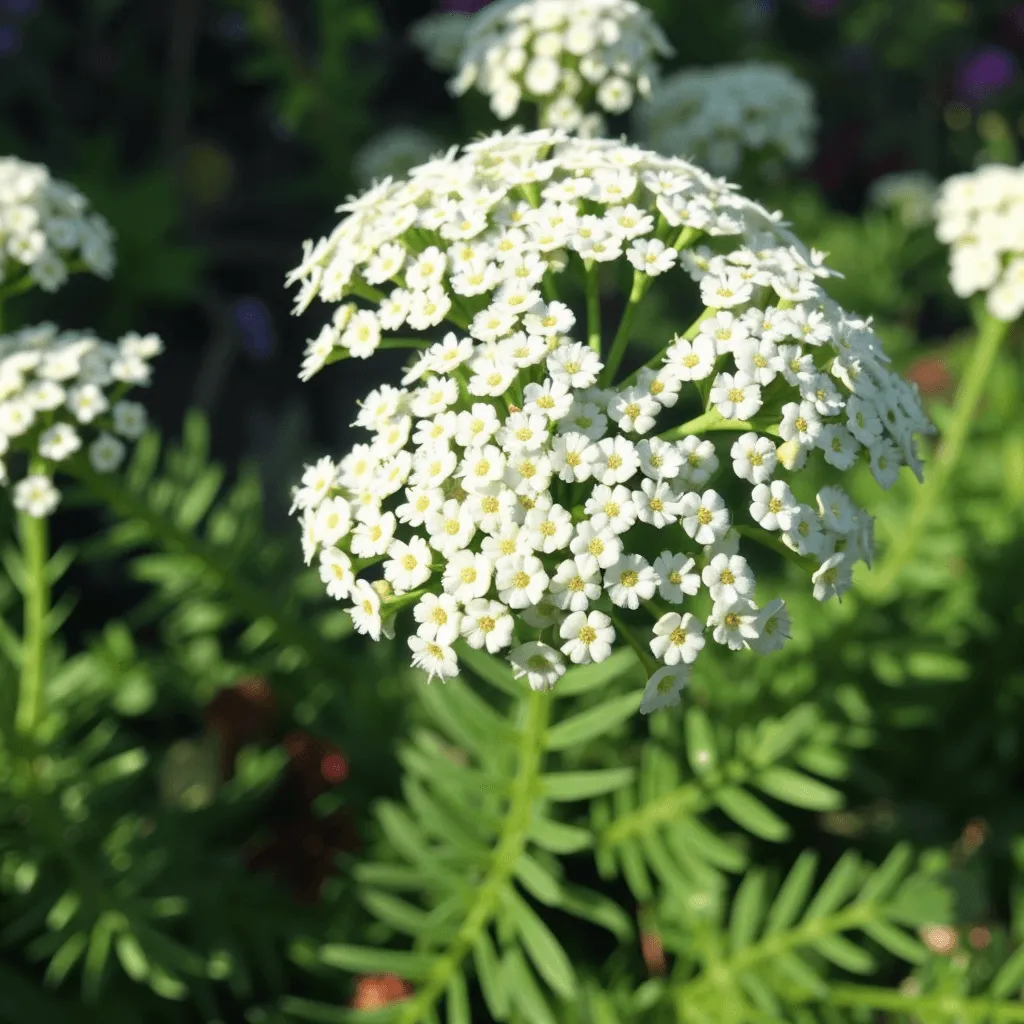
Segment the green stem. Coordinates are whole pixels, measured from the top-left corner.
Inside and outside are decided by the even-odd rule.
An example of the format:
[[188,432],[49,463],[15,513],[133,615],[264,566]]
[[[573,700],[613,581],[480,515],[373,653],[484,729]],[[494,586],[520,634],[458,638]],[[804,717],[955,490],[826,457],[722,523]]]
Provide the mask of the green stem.
[[587,311],[588,339],[590,348],[600,356],[601,350],[601,319],[598,274],[596,264],[591,259],[584,263],[585,269],[586,303]]
[[962,454],[1001,344],[1011,325],[993,317],[985,311],[981,314],[977,341],[971,361],[957,391],[954,406],[954,415],[928,468],[926,480],[917,490],[909,518],[883,560],[874,580],[878,590],[888,589],[896,580],[912,555],[936,503],[945,490]]
[[486,876],[477,884],[475,898],[449,949],[434,968],[430,977],[402,1007],[401,1013],[396,1019],[396,1024],[415,1024],[429,1018],[432,1007],[443,995],[453,974],[461,969],[462,962],[471,952],[480,934],[491,924],[501,904],[502,892],[510,882],[526,847],[543,764],[543,742],[549,719],[551,704],[550,695],[533,691],[525,700],[526,720],[520,733],[517,771],[510,788],[508,810],[499,830],[500,840],[494,849]]
[[852,984],[840,984],[831,987],[826,998],[829,1005],[835,1007],[856,1007],[909,1014],[915,1017],[934,1014],[962,1020],[1024,1021],[1024,1004],[1015,1001],[965,997],[957,995],[905,995],[893,989]]
[[23,512],[18,512],[18,529],[23,557],[24,587],[24,626],[21,667],[15,725],[18,733],[31,735],[37,724],[41,712],[47,638],[46,621],[50,606],[50,589],[47,577],[48,547],[48,521],[44,518],[35,518]]
[[630,296],[617,332],[613,341],[606,364],[599,380],[599,386],[606,387],[610,385],[623,359],[628,342],[631,329],[641,300],[646,293],[652,279],[639,272],[635,272]]
[[701,415],[660,435],[661,439],[670,441],[681,439],[691,434],[699,434],[711,431],[734,431],[738,432],[753,431],[760,431],[777,436],[777,430],[756,425],[751,421],[746,421],[726,419],[717,409],[711,409]]

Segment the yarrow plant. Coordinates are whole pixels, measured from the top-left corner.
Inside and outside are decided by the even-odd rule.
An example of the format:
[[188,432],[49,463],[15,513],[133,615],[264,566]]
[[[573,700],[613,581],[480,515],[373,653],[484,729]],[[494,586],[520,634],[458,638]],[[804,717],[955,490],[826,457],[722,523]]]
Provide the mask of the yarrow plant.
[[0,291],[10,294],[35,286],[53,293],[63,285],[72,271],[82,269],[104,278],[112,277],[115,264],[112,230],[105,218],[90,210],[88,200],[72,185],[53,179],[47,167],[9,156],[0,158]]
[[683,70],[665,78],[647,101],[637,107],[639,127],[645,143],[662,152],[683,155],[720,174],[735,174],[746,154],[763,155],[797,165],[805,164],[813,154],[817,120],[813,90],[786,66],[759,62],[747,62]]
[[474,88],[488,96],[493,113],[502,121],[513,118],[523,101],[539,105],[541,125],[595,136],[603,131],[604,117],[592,107],[611,115],[625,114],[638,96],[649,96],[658,76],[658,61],[675,52],[648,9],[632,0],[499,0],[473,16],[455,76],[449,86],[459,96]]
[[[895,375],[869,322],[851,317],[825,295],[822,255],[806,249],[778,218],[692,164],[619,142],[575,139],[557,131],[514,132],[480,140],[414,170],[408,181],[386,182],[341,206],[348,215],[329,237],[311,244],[289,281],[300,284],[297,312],[319,297],[342,305],[308,349],[303,377],[346,355],[364,359],[383,346],[421,349],[399,383],[375,389],[362,401],[356,423],[372,434],[337,462],[327,456],[307,468],[294,495],[307,563],[316,559],[330,595],[351,602],[356,629],[375,638],[392,635],[395,613],[413,606],[412,661],[434,678],[457,673],[456,640],[508,656],[516,673],[538,689],[553,686],[568,662],[602,661],[623,639],[638,648],[651,676],[644,711],[676,699],[706,642],[767,653],[785,643],[788,619],[784,603],[759,590],[746,548],[761,545],[786,552],[807,568],[818,600],[839,596],[848,587],[854,562],[872,557],[872,517],[855,505],[838,481],[864,458],[883,487],[890,487],[903,463],[919,469],[913,436],[927,428],[915,388]],[[645,367],[620,375],[638,305],[660,278],[689,283],[705,308],[692,326],[669,340]],[[601,270],[630,275],[629,300],[612,339],[602,330],[598,289]],[[587,296],[585,322],[561,296],[574,280]],[[402,327],[427,332],[451,324],[441,339],[385,337]],[[836,481],[816,490],[806,469],[814,462]]]
[[957,296],[964,298],[984,291],[989,314],[1002,321],[1013,322],[1024,313],[1024,167],[992,164],[967,173],[953,175],[942,184],[935,208],[936,234],[940,241],[951,246],[950,283]]
[[124,334],[116,344],[99,339],[89,331],[61,331],[49,322],[6,335],[0,335],[0,482],[8,485],[8,465],[14,455],[22,456],[28,473],[12,484],[14,508],[36,518],[48,517],[56,510],[61,496],[51,477],[55,469],[85,455],[94,472],[105,474],[118,470],[126,454],[126,442],[138,439],[147,427],[146,407],[123,397],[132,387],[149,386],[152,360],[162,351],[162,341],[155,335]]

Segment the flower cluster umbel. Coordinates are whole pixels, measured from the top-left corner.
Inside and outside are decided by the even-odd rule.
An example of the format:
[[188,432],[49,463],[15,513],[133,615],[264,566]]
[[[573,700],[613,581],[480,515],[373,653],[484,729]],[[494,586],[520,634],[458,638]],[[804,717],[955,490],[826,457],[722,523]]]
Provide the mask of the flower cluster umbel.
[[[349,602],[356,629],[373,637],[392,634],[394,614],[412,605],[414,664],[443,679],[457,673],[456,640],[508,656],[516,672],[536,688],[552,687],[567,664],[604,660],[624,638],[639,650],[651,676],[643,711],[675,700],[706,642],[767,652],[785,642],[788,619],[782,602],[759,592],[747,550],[761,545],[788,554],[806,567],[821,601],[844,592],[856,561],[872,555],[872,521],[836,482],[817,490],[805,468],[813,464],[837,481],[863,459],[886,488],[905,462],[917,469],[913,435],[927,427],[915,389],[893,373],[870,323],[847,316],[821,289],[830,272],[772,214],[690,163],[615,141],[579,139],[545,130],[496,134],[415,169],[407,181],[386,181],[342,206],[348,214],[329,238],[309,244],[290,282],[301,282],[297,312],[317,297],[342,305],[307,351],[303,377],[342,357],[367,357],[382,346],[419,349],[398,386],[384,385],[365,396],[355,422],[371,434],[339,461],[325,457],[307,468],[294,494],[307,562],[316,559],[329,594]],[[643,367],[619,374],[639,303],[661,277],[698,295],[704,312]],[[615,334],[601,325],[600,283],[625,274],[633,284]],[[573,308],[574,295],[585,296],[586,319]],[[446,321],[453,327],[438,340],[427,336]],[[386,337],[403,327],[414,337]]]
[[88,200],[70,184],[53,179],[45,165],[29,163],[14,157],[1,157],[0,162],[0,286],[17,286],[24,279],[48,292],[57,291],[65,282],[71,269],[79,267],[104,278],[112,277],[115,264],[112,229],[103,217],[89,210]]
[[46,323],[0,337],[0,483],[8,484],[8,463],[13,454],[24,456],[29,472],[13,486],[13,503],[18,510],[39,518],[53,514],[61,498],[52,478],[53,469],[86,451],[93,470],[98,473],[114,472],[125,458],[126,442],[137,439],[147,427],[145,406],[122,397],[130,388],[150,384],[151,360],[162,351],[162,341],[155,335],[126,334],[115,344],[100,339],[88,331],[59,331],[54,324]]
[[474,87],[489,97],[492,112],[502,121],[514,117],[522,101],[540,105],[542,125],[593,135],[603,132],[603,116],[591,110],[594,104],[608,114],[622,114],[632,106],[637,95],[648,96],[658,75],[658,60],[674,52],[649,10],[633,0],[499,0],[473,16],[460,59],[458,71],[449,86],[459,96]]
[[645,143],[661,152],[683,155],[720,174],[735,174],[746,154],[756,154],[798,165],[805,163],[812,156],[817,125],[813,90],[786,66],[759,62],[747,62],[703,68],[685,69],[663,79],[648,101],[637,108],[640,130]]
[[961,299],[985,291],[988,312],[998,319],[1013,323],[1024,313],[1024,167],[991,164],[971,172],[954,175],[942,184],[935,210],[937,238],[951,247],[950,281],[954,291]]

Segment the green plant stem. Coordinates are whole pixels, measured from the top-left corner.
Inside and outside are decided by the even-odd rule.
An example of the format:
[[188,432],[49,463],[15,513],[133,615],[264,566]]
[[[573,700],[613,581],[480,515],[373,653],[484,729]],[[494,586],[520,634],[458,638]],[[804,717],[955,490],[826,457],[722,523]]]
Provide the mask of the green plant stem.
[[757,425],[751,421],[744,421],[727,419],[716,410],[712,408],[701,415],[660,435],[661,439],[670,441],[680,439],[692,434],[698,434],[714,431],[735,431],[739,432],[756,431],[778,436],[777,430]]
[[585,280],[588,334],[588,342],[591,349],[600,356],[601,350],[601,319],[598,271],[595,262],[591,260],[585,262]]
[[905,995],[893,989],[852,984],[841,984],[830,987],[827,999],[829,1005],[836,1007],[856,1007],[910,1014],[916,1017],[926,1014],[937,1014],[960,1020],[1024,1021],[1024,1003],[991,999],[964,997],[956,995]]
[[611,384],[624,356],[632,327],[641,300],[646,293],[652,279],[639,272],[635,272],[631,292],[599,382],[600,387],[606,387]]
[[15,724],[18,734],[31,735],[35,728],[41,712],[47,640],[47,618],[50,606],[50,589],[47,577],[48,547],[48,521],[44,518],[36,518],[19,511],[17,522],[22,554],[24,578],[24,623],[21,666]]
[[928,468],[925,481],[917,490],[910,514],[883,560],[875,577],[875,586],[883,592],[892,586],[911,557],[935,505],[949,482],[962,454],[1001,344],[1009,330],[1010,324],[992,317],[987,311],[981,314],[977,341],[970,363],[958,389],[954,402],[954,415]]
[[490,924],[500,906],[504,888],[509,885],[526,846],[543,763],[543,745],[552,703],[549,693],[533,692],[525,699],[526,715],[519,737],[517,770],[509,791],[508,809],[499,831],[500,839],[493,852],[487,876],[477,885],[473,902],[447,953],[441,958],[429,977],[404,1004],[395,1024],[416,1024],[428,1018],[435,1002],[442,997],[453,974],[458,971],[463,960],[470,953],[479,936]]
[[310,660],[316,662],[324,673],[338,680],[349,678],[350,666],[341,653],[304,620],[287,611],[280,595],[264,591],[250,580],[241,578],[237,567],[224,558],[216,547],[177,525],[173,518],[160,514],[114,476],[97,474],[84,463],[69,464],[65,468],[76,476],[104,505],[121,518],[138,520],[146,524],[150,533],[165,550],[186,553],[205,565],[219,588],[231,597],[237,608],[252,622],[269,618],[274,624],[278,640],[282,645],[302,649]]

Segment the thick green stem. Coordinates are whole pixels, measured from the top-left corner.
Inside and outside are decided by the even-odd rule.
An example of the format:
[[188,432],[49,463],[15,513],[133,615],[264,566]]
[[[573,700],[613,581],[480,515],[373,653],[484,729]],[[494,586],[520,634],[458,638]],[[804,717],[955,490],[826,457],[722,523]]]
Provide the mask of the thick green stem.
[[984,312],[980,315],[979,332],[972,358],[955,397],[953,417],[928,468],[925,482],[918,488],[908,520],[889,549],[875,577],[877,588],[883,592],[893,584],[912,555],[934,507],[948,484],[962,454],[1001,344],[1011,325]]
[[912,1015],[916,1017],[932,1014],[953,1020],[1024,1021],[1024,1003],[963,996],[954,994],[925,996],[904,994],[894,989],[850,984],[841,984],[830,987],[826,1000],[831,1007],[855,1007]]
[[600,356],[601,350],[601,318],[598,273],[596,265],[591,259],[585,262],[585,278],[588,334],[589,347]]
[[728,419],[721,415],[717,409],[712,408],[701,415],[660,435],[663,440],[671,441],[681,439],[691,434],[699,434],[712,431],[734,431],[738,432],[757,431],[778,436],[776,430],[771,428],[757,425],[750,421]]
[[50,589],[47,577],[48,547],[48,519],[33,517],[21,511],[18,515],[18,530],[21,546],[24,576],[24,623],[21,666],[15,723],[18,734],[32,735],[41,713],[47,639],[47,619],[50,607]]
[[606,387],[611,384],[624,356],[629,341],[630,331],[641,301],[651,282],[651,278],[639,272],[635,272],[630,296],[617,332],[613,341],[606,364],[599,380],[600,387]]
[[401,1013],[396,1019],[399,1024],[414,1024],[427,1018],[432,1007],[443,995],[453,974],[462,969],[462,961],[470,954],[480,935],[491,923],[499,909],[503,892],[509,884],[526,847],[544,760],[543,743],[552,704],[549,694],[534,692],[525,698],[525,721],[520,732],[517,770],[509,791],[508,809],[499,831],[500,839],[493,852],[487,874],[477,885],[473,903],[445,956],[441,958],[428,979],[402,1007]]

